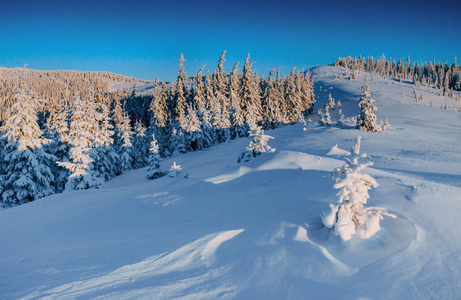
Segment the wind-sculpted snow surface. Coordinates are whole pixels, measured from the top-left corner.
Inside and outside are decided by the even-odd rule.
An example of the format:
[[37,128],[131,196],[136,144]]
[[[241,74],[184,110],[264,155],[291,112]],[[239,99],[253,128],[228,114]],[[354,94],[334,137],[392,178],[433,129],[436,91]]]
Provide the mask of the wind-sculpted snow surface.
[[[41,293],[33,293],[24,298],[34,298],[49,297],[53,299],[66,299],[96,295],[102,291],[113,290],[122,290],[121,292],[106,296],[109,298],[116,295],[126,297],[134,298],[146,293],[139,289],[133,292],[123,292],[123,285],[131,285],[169,273],[190,271],[205,266],[210,268],[215,259],[215,253],[221,244],[241,233],[244,230],[232,230],[216,234],[212,234],[181,247],[170,253],[165,253],[148,258],[138,263],[124,266],[108,274],[85,280],[68,283],[63,285]],[[179,282],[168,283],[168,287],[165,292],[162,288],[157,288],[155,292],[167,296],[178,296],[182,290],[196,286],[197,284],[190,280],[176,280],[181,282],[181,288],[177,287],[174,291],[170,291],[172,284],[178,284]],[[203,275],[195,277],[201,284],[205,281],[198,278],[202,277],[214,277],[220,273],[225,272],[225,268],[208,271]],[[221,290],[226,293],[233,292],[235,288],[227,287]]]
[[[413,98],[402,95],[402,88],[410,90],[411,85],[385,79],[362,72],[357,72],[357,80],[351,81],[339,77],[345,69],[330,67],[315,68],[317,109],[327,103],[329,94],[339,102],[346,121],[344,126],[319,126],[316,111],[310,116],[311,122],[268,131],[273,138],[270,145],[278,150],[237,165],[236,157],[248,144],[248,139],[238,139],[203,150],[174,156],[160,162],[160,169],[167,170],[176,161],[190,176],[163,177],[153,180],[146,179],[146,169],[132,170],[106,183],[106,189],[77,191],[46,197],[24,205],[0,211],[0,299],[175,299],[457,299],[461,293],[461,232],[458,225],[461,208],[461,154],[459,150],[461,115],[457,112],[415,103]],[[380,186],[371,190],[367,207],[391,213],[398,217],[381,219],[379,232],[367,239],[352,238],[345,242],[323,225],[319,215],[338,199],[330,171],[344,164],[345,149],[351,148],[357,135],[362,135],[362,149],[375,164],[365,170]],[[368,75],[372,98],[376,100],[378,121],[388,119],[392,127],[382,132],[359,132],[355,127],[360,91]],[[425,101],[444,102],[428,88],[423,89]],[[332,122],[336,122],[336,108],[331,114]]]

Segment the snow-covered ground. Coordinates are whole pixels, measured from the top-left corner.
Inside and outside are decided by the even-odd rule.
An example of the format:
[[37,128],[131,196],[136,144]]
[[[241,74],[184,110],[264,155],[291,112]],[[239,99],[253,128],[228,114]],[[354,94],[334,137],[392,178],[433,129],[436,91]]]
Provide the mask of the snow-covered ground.
[[[134,299],[202,299],[230,298],[245,299],[455,299],[461,296],[461,232],[459,221],[461,206],[461,112],[438,108],[448,102],[448,106],[459,105],[439,96],[429,88],[417,88],[426,101],[416,103],[411,85],[361,73],[356,81],[336,77],[345,71],[332,67],[315,68],[317,108],[322,107],[330,94],[340,102],[346,118],[356,117],[360,88],[367,80],[374,87],[371,94],[376,101],[378,119],[388,120],[392,127],[381,133],[360,132],[352,128],[317,127],[317,116],[313,113],[311,123],[291,126],[268,132],[276,138],[268,143],[277,150],[243,164],[236,163],[239,153],[250,142],[243,138],[202,151],[178,155],[161,163],[166,170],[176,161],[189,176],[165,177],[151,181],[145,180],[145,169],[131,171],[107,183],[106,190],[87,190],[56,195],[0,212],[0,299],[75,298]],[[338,198],[329,175],[333,168],[341,166],[357,135],[362,135],[362,150],[375,165],[364,170],[378,181],[379,187],[370,191],[369,207],[380,207],[396,215],[396,219],[385,217],[377,234],[368,240],[352,239],[344,244],[322,225],[319,214]],[[338,107],[329,113],[336,118]]]

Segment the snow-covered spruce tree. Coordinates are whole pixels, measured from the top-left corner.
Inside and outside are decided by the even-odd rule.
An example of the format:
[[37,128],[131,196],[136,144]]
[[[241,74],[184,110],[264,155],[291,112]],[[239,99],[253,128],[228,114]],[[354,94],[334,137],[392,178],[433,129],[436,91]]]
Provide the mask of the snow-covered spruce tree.
[[264,122],[264,129],[271,129],[276,128],[280,126],[279,120],[277,120],[278,114],[278,101],[277,97],[278,95],[277,91],[276,82],[272,78],[274,73],[274,69],[272,69],[269,74],[265,87],[262,100],[263,104]]
[[182,53],[179,60],[179,69],[178,74],[173,101],[175,110],[174,111],[175,120],[177,123],[177,128],[183,127],[186,120],[185,107],[186,109],[186,100],[189,94],[187,87],[185,85],[186,77],[186,73],[183,66],[185,60]]
[[336,105],[335,100],[332,96],[330,92],[329,94],[328,103],[329,108],[330,107],[333,111]]
[[116,164],[119,159],[119,157],[114,148],[114,142],[113,138],[114,132],[114,128],[111,122],[109,109],[105,102],[100,99],[98,104],[93,92],[90,92],[90,96],[87,102],[89,113],[94,114],[96,122],[94,130],[94,140],[92,156],[94,163],[94,168],[106,181],[111,179],[116,176],[117,171]]
[[160,160],[159,147],[156,140],[155,135],[152,135],[152,140],[150,144],[149,154],[148,161],[148,167],[147,171],[146,176],[149,179],[155,179],[164,176],[166,173],[160,169]]
[[3,127],[5,134],[6,143],[3,154],[4,167],[0,190],[2,199],[4,203],[15,204],[20,204],[28,202],[50,195],[54,193],[54,189],[53,185],[54,177],[49,166],[55,161],[55,157],[45,152],[43,147],[50,141],[43,138],[43,133],[38,124],[36,100],[33,97],[30,90],[20,90],[14,93],[15,103],[11,109],[11,115],[6,121]]
[[232,126],[231,133],[231,137],[234,138],[240,137],[246,135],[245,128],[245,118],[243,113],[240,95],[241,84],[241,80],[238,73],[238,69],[239,61],[234,66],[232,72],[230,76],[229,91],[229,96],[231,108],[231,122]]
[[198,148],[203,148],[210,147],[213,143],[211,132],[212,130],[211,128],[209,110],[208,112],[207,105],[205,95],[205,86],[204,86],[202,73],[205,66],[202,66],[196,77],[196,87],[194,93],[193,102],[195,102],[196,112],[198,118],[200,122],[200,129],[202,137],[203,138]]
[[261,99],[260,92],[259,81],[257,77],[251,69],[252,63],[249,62],[250,55],[248,53],[245,63],[242,76],[242,81],[240,94],[241,100],[241,108],[245,119],[246,124],[249,128],[250,121],[257,123],[263,120],[262,119]]
[[133,142],[133,168],[136,169],[144,167],[147,165],[147,160],[149,151],[149,147],[148,138],[146,132],[147,130],[141,120],[137,120],[135,124]]
[[130,119],[127,113],[125,111],[122,118],[122,122],[118,130],[119,136],[117,148],[117,153],[119,156],[118,173],[120,174],[132,169],[133,163],[133,145],[131,141],[133,133],[131,128]]
[[[66,162],[70,161],[68,156],[70,148],[68,130],[69,132],[69,109],[65,103],[57,112],[55,112],[53,120],[48,120],[47,125],[47,129],[52,141],[48,146],[50,153],[54,155],[57,161]],[[63,192],[69,175],[69,170],[57,164],[53,164],[50,166],[55,178],[55,188],[56,192]]]
[[341,109],[339,109],[338,112],[338,118],[336,124],[336,126],[340,127],[345,126],[345,118],[344,114],[343,114]]
[[330,126],[332,125],[331,116],[329,110],[329,105],[328,105],[324,108],[324,112],[323,110],[319,110],[319,115],[320,119],[319,121],[319,125],[325,125]]
[[285,88],[285,98],[287,102],[287,115],[289,123],[293,123],[298,122],[301,118],[301,114],[303,111],[303,106],[302,101],[297,88],[296,81],[295,68],[292,68],[291,72],[286,81]]
[[197,112],[192,104],[187,104],[186,121],[183,128],[185,141],[185,147],[186,151],[194,151],[202,149],[204,142],[203,143],[204,137],[201,128],[200,120],[197,115]]
[[71,113],[72,114],[69,129],[69,161],[57,162],[60,165],[68,169],[70,174],[66,184],[65,190],[79,190],[93,188],[104,188],[104,176],[96,169],[94,164],[95,148],[95,142],[94,131],[97,126],[96,122],[97,118],[94,114],[94,111],[89,103],[82,101],[80,94],[76,92],[72,106]]
[[212,77],[207,75],[205,83],[205,104],[206,102],[205,108],[206,108],[203,115],[202,128],[204,135],[209,137],[211,142],[209,146],[211,146],[217,143],[217,138],[216,131],[213,125],[215,116],[214,114],[216,99],[213,90]]
[[255,122],[250,122],[250,128],[249,135],[251,139],[249,146],[240,154],[238,158],[237,163],[246,162],[267,152],[273,152],[277,149],[270,147],[267,143],[269,139],[273,139],[273,136],[265,135],[262,126],[258,126]]
[[157,83],[154,89],[154,93],[153,98],[150,104],[150,130],[149,135],[155,134],[157,141],[159,145],[159,153],[167,158],[170,154],[168,148],[167,133],[168,117],[169,119],[167,102],[168,96],[168,92],[164,81],[160,87]]
[[378,109],[372,104],[376,101],[370,97],[370,91],[372,87],[367,84],[361,88],[363,92],[361,96],[361,99],[359,103],[359,112],[358,112],[356,128],[362,131],[375,132],[379,132],[383,130],[376,122],[376,115],[373,113]]
[[182,173],[182,169],[181,166],[176,164],[176,162],[174,162],[172,166],[170,168],[169,177],[175,177],[179,174]]
[[352,149],[351,159],[346,159],[346,163],[340,168],[336,168],[333,172],[333,178],[336,182],[332,188],[339,189],[338,195],[339,197],[337,204],[330,204],[330,210],[322,213],[321,218],[324,225],[329,228],[334,229],[336,233],[342,240],[346,241],[351,239],[353,235],[357,234],[362,238],[368,238],[375,234],[380,228],[379,223],[383,215],[394,216],[390,214],[377,210],[366,209],[364,206],[369,198],[368,190],[378,187],[378,184],[370,175],[361,173],[366,167],[372,165],[372,162],[364,163],[359,163],[358,160],[367,157],[365,153],[360,154],[361,137],[357,136],[355,145]]

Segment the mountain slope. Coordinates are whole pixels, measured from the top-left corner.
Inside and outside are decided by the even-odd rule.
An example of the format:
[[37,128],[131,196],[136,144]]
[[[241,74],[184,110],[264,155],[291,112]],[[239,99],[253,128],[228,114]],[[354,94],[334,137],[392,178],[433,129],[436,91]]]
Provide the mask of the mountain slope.
[[[50,297],[54,299],[85,298],[123,299],[156,298],[322,299],[367,298],[379,299],[456,298],[461,292],[461,234],[456,226],[461,205],[461,154],[459,150],[461,116],[459,112],[422,105],[400,91],[413,89],[409,84],[368,77],[378,109],[378,120],[388,118],[391,128],[381,133],[360,132],[352,128],[317,127],[315,114],[306,128],[301,124],[270,131],[275,138],[269,144],[278,150],[238,166],[236,162],[239,152],[250,142],[243,138],[202,151],[178,155],[161,163],[166,170],[175,160],[189,176],[147,180],[143,169],[131,171],[107,183],[107,189],[80,191],[56,195],[0,212],[0,296],[5,299]],[[344,157],[325,155],[336,143],[339,149],[350,150],[357,135],[362,135],[362,152],[367,153],[375,165],[365,170],[379,182],[379,188],[372,190],[368,205],[381,207],[397,215],[398,219],[385,218],[377,235],[365,241],[354,239],[345,245],[321,225],[319,214],[337,199],[332,180],[328,176],[332,169],[342,165]],[[335,100],[340,100],[346,117],[355,117],[361,88],[369,74],[362,72],[356,82],[334,77],[343,73],[341,68],[322,67],[315,70],[317,107],[322,107],[331,92]],[[426,101],[445,101],[427,89]],[[330,113],[336,118],[336,109]]]

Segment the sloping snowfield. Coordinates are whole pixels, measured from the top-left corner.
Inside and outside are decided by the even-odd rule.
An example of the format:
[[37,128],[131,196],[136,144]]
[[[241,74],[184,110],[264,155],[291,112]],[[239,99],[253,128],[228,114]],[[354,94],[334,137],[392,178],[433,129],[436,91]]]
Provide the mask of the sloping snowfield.
[[[356,116],[361,87],[366,81],[373,86],[372,97],[376,100],[378,119],[387,119],[392,127],[381,133],[360,132],[351,127],[318,127],[315,113],[311,123],[291,126],[267,132],[276,138],[269,143],[278,150],[239,165],[235,162],[241,150],[250,142],[245,138],[198,152],[178,155],[161,163],[166,170],[175,160],[190,177],[165,177],[152,181],[145,179],[145,169],[129,172],[107,183],[106,190],[89,190],[56,195],[14,208],[0,211],[0,299],[53,299],[93,298],[102,299],[218,299],[460,299],[461,288],[461,112],[438,108],[448,102],[448,108],[460,104],[440,96],[430,88],[416,88],[424,97],[424,102],[415,103],[412,85],[361,73],[355,82],[336,76],[345,73],[342,68],[322,67],[315,70],[317,107],[321,108],[330,94],[342,103],[343,113],[349,118]],[[353,239],[344,244],[323,226],[318,215],[337,199],[330,173],[333,168],[341,166],[357,135],[362,135],[362,150],[375,165],[364,170],[377,180],[379,187],[370,191],[369,207],[380,207],[396,215],[397,219],[383,218],[381,231],[368,240]],[[336,120],[338,107],[330,113]]]

